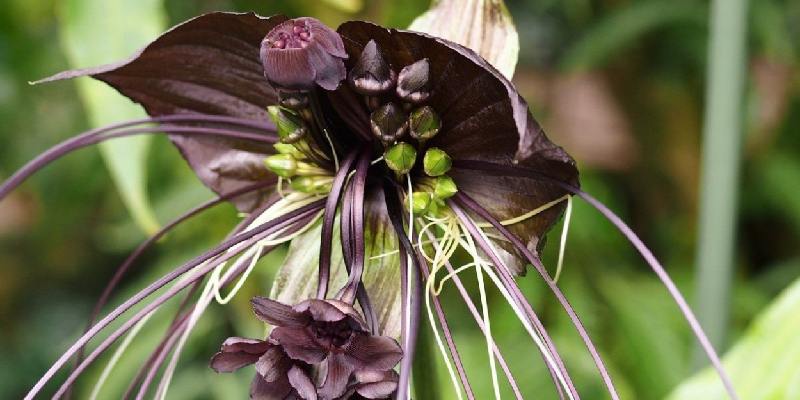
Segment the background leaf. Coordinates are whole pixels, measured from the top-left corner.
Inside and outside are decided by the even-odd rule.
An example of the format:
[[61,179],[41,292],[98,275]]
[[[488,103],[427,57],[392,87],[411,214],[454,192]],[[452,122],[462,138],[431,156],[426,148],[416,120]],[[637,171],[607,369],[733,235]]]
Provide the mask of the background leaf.
[[[133,2],[94,0],[65,0],[61,7],[61,43],[72,67],[78,68],[104,64],[124,59],[160,34],[166,24],[161,0],[144,0]],[[123,201],[140,228],[148,233],[155,232],[159,225],[147,196],[146,158],[151,138],[142,136],[118,139],[100,145],[101,152]],[[101,126],[116,122],[144,117],[146,113],[105,84],[84,78],[77,81],[80,96],[92,126]]]
[[519,37],[510,14],[502,0],[434,0],[431,9],[413,21],[409,29],[430,34],[447,39],[465,46],[473,50],[487,60],[509,79],[513,76],[517,63],[519,51]]
[[[750,400],[771,399],[793,399],[800,398],[800,343],[797,339],[800,326],[800,280],[796,280],[794,284],[783,292],[772,304],[762,311],[748,330],[724,358],[723,362],[741,398]],[[710,400],[727,398],[718,378],[713,371],[706,369],[679,386],[670,396],[669,400]]]

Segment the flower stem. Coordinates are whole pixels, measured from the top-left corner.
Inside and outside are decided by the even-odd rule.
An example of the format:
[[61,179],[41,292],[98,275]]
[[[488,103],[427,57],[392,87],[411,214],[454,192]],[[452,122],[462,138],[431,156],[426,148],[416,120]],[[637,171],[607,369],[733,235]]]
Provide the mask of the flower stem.
[[414,360],[414,367],[412,370],[414,399],[432,399],[441,397],[444,389],[439,386],[436,358],[437,350],[432,340],[432,331],[427,327],[423,327],[419,332],[417,339],[417,347],[416,356]]

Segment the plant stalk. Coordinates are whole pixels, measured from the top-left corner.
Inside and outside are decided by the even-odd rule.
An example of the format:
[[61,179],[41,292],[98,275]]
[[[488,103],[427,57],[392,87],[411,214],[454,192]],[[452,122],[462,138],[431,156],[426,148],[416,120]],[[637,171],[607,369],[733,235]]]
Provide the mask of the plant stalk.
[[[747,22],[747,0],[713,0],[711,4],[706,97],[702,153],[702,162],[698,235],[696,289],[696,308],[699,319],[713,345],[719,349],[725,344],[729,315],[730,288],[734,271],[738,187],[741,152],[743,118]],[[699,367],[704,359],[702,349],[694,347],[694,366]]]

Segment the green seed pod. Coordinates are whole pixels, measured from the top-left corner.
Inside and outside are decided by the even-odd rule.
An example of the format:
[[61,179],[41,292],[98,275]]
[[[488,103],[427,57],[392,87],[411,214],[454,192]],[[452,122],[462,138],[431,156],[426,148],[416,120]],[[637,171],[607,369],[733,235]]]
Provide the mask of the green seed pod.
[[278,154],[266,157],[264,161],[267,168],[280,177],[289,178],[295,175],[297,170],[297,161],[291,154]]
[[427,175],[432,176],[438,176],[443,175],[449,171],[452,165],[452,160],[450,156],[442,150],[438,148],[431,148],[426,151],[423,162],[424,170]]
[[268,106],[267,110],[272,121],[276,124],[277,131],[281,142],[289,144],[296,143],[304,137],[307,131],[305,124],[301,117],[289,110],[278,106]]
[[457,193],[458,189],[453,179],[446,175],[443,175],[436,178],[434,190],[434,196],[438,199],[444,200],[451,197]]
[[389,168],[401,175],[407,174],[413,167],[416,161],[417,153],[415,148],[411,145],[404,142],[400,142],[388,148],[384,154],[384,159]]
[[414,214],[425,214],[429,207],[432,199],[431,194],[427,192],[414,192],[411,197],[408,197],[408,199],[411,203],[411,208]]
[[429,106],[425,106],[413,111],[409,118],[409,123],[410,135],[414,138],[421,141],[426,141],[434,137],[439,131],[441,127],[441,120],[436,112]]
[[328,176],[301,176],[292,179],[291,184],[292,189],[299,192],[311,194],[324,194],[330,192],[333,180],[333,178]]

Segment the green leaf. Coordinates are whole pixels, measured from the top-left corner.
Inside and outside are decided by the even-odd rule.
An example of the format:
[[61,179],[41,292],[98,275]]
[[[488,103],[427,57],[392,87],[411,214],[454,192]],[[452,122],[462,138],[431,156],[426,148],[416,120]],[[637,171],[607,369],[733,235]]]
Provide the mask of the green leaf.
[[[366,264],[362,279],[381,325],[379,332],[383,335],[399,338],[400,332],[400,274],[397,238],[388,224],[377,223],[368,225],[365,230]],[[275,277],[270,297],[285,304],[294,304],[307,299],[312,298],[316,295],[322,222],[319,221],[305,233],[292,240],[286,259]],[[337,221],[334,230],[332,251],[330,293],[334,294],[345,284],[347,277],[341,250],[340,231]]]
[[[772,399],[800,399],[800,331],[800,280],[797,280],[758,316],[745,334],[724,357],[723,363],[732,380],[740,398],[749,400]],[[673,400],[711,400],[728,398],[716,374],[709,368],[686,381],[673,392],[668,399]]]
[[[62,30],[61,44],[72,66],[77,68],[94,66],[118,61],[126,58],[161,33],[165,25],[165,17],[161,0],[142,0],[134,2],[98,0],[67,0],[62,3],[60,11],[60,22]],[[145,163],[150,141],[148,136],[114,139],[100,145],[101,152],[124,203],[141,229],[149,234],[156,231],[159,225],[147,196]],[[77,80],[80,99],[86,108],[91,126],[101,126],[116,122],[144,117],[145,112],[105,84],[85,78]]]
[[430,10],[421,15],[412,22],[409,29],[430,34],[447,39],[465,46],[473,50],[485,59],[509,79],[512,77],[518,60],[519,48],[519,37],[510,14],[502,0],[434,0]]

